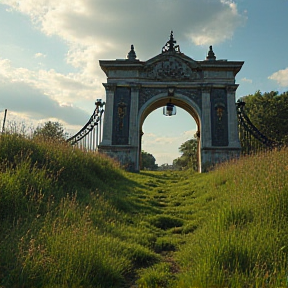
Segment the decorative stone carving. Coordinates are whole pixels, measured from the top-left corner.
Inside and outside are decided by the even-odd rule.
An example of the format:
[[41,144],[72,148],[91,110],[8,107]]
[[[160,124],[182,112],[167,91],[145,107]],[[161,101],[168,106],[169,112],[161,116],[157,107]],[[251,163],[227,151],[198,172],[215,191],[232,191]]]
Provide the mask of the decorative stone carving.
[[174,41],[173,31],[171,31],[170,36],[170,38],[168,42],[164,45],[162,49],[162,53],[171,52],[173,52],[180,53],[180,49],[179,45],[174,45],[178,42],[175,40]]
[[117,106],[118,108],[118,110],[119,130],[122,130],[123,128],[123,119],[125,115],[126,117],[127,104],[122,100],[124,99],[121,99],[121,103],[120,101]]
[[134,48],[134,46],[132,43],[131,48],[131,49],[127,56],[127,59],[131,61],[135,61],[137,56],[136,55]]
[[211,45],[209,48],[208,56],[207,54],[206,60],[209,61],[215,61],[216,59],[215,52],[214,54],[213,49]]
[[175,57],[165,57],[164,59],[147,68],[147,73],[146,77],[148,78],[160,80],[158,79],[167,80],[182,80],[200,79],[202,74],[198,71],[192,70],[185,62],[180,60]]
[[181,89],[177,88],[176,91],[176,93],[182,94],[190,99],[198,105],[198,107],[200,107],[202,106],[202,102],[201,91],[200,89]]
[[226,89],[212,89],[211,96],[211,113],[212,141],[212,145],[215,146],[228,146],[229,142],[228,141],[228,125],[227,102],[227,94]]
[[[139,99],[139,111],[143,105],[148,101],[157,95],[165,93],[169,94],[169,89],[165,88],[143,88],[140,90]],[[176,94],[181,94],[187,97],[193,101],[200,107],[202,106],[202,102],[201,91],[200,89],[184,89],[178,88],[173,92]]]
[[114,124],[113,127],[112,141],[112,145],[127,145],[129,141],[129,130],[130,120],[129,116],[130,116],[131,93],[131,92],[130,88],[124,87],[117,87],[116,90],[114,98],[113,119]]
[[167,93],[167,89],[161,88],[162,89],[156,88],[143,88],[140,90],[139,99],[139,109],[149,100],[155,96],[162,93]]

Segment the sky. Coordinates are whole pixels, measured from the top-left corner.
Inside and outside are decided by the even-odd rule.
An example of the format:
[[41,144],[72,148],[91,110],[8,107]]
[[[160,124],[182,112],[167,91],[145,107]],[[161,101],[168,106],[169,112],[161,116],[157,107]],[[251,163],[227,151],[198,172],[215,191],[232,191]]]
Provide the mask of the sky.
[[[236,77],[236,82],[239,86],[236,92],[236,99],[259,90],[263,92],[273,91],[288,92],[288,0],[126,0],[0,0],[0,118],[1,128],[4,118],[4,110],[8,109],[6,125],[21,127],[26,131],[32,130],[48,121],[59,121],[68,133],[75,134],[89,119],[95,107],[95,100],[101,98],[105,101],[105,90],[102,84],[108,80],[99,65],[99,60],[125,59],[133,43],[138,60],[145,61],[159,54],[169,38],[171,29],[174,31],[174,37],[184,54],[195,60],[204,60],[211,44],[217,58],[233,61],[246,61]],[[177,108],[177,115],[170,117],[163,116],[161,108],[152,112],[146,119],[143,126],[142,149],[156,157],[156,163],[160,165],[166,163],[171,164],[173,160],[180,156],[178,149],[183,142],[192,138],[197,128],[194,119],[184,110]]]

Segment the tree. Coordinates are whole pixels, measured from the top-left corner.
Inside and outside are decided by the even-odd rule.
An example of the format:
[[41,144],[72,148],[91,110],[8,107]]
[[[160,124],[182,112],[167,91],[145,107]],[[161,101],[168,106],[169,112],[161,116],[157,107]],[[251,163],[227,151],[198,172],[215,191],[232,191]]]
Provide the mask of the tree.
[[197,139],[193,138],[183,143],[179,148],[179,152],[183,154],[178,158],[174,160],[173,161],[173,166],[174,166],[181,169],[186,169],[191,168],[195,170],[196,172],[198,169],[198,156],[197,152],[198,148],[198,143]]
[[247,114],[254,126],[264,135],[270,139],[288,145],[288,137],[287,133],[288,129],[288,92],[285,92],[279,95],[277,91],[266,92],[262,94],[259,90],[255,94],[251,94],[244,97],[242,99],[245,103],[245,110]]
[[47,121],[42,127],[38,126],[34,132],[34,137],[42,137],[47,140],[65,141],[67,134],[68,133],[64,132],[63,126],[58,122]]
[[156,160],[153,155],[142,150],[141,153],[141,162],[140,169],[142,170],[146,169],[151,170],[156,170],[158,169],[158,165],[154,162],[156,162]]

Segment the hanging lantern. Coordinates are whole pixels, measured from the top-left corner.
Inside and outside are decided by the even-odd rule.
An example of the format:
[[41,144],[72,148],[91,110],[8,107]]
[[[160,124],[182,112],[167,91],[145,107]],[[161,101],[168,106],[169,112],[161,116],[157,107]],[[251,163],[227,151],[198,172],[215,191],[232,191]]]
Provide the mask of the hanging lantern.
[[165,107],[163,107],[163,115],[168,116],[176,115],[176,109],[175,105],[174,105],[171,103],[167,103]]

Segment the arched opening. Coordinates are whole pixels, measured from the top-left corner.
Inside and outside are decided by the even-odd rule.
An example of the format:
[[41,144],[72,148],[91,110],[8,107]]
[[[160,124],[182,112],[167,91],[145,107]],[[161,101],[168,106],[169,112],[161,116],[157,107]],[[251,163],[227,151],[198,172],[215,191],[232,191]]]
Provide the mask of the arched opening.
[[[168,164],[172,164],[173,160],[180,156],[178,150],[181,144],[190,139],[196,134],[198,135],[198,148],[197,152],[198,162],[198,171],[200,171],[201,164],[200,145],[200,134],[201,128],[200,113],[200,109],[192,100],[185,96],[181,95],[176,95],[173,97],[169,97],[167,95],[159,95],[148,101],[141,108],[139,112],[139,166],[141,162],[141,150],[144,150],[149,153],[157,152],[157,141],[158,143],[158,152],[160,155],[159,148],[162,144],[162,153],[164,157],[160,161],[161,165],[165,163],[165,152],[173,150],[167,159]],[[171,103],[176,106],[177,112],[176,116],[167,117],[162,114],[162,108],[168,104],[166,103]],[[149,138],[154,140],[154,144],[152,149],[149,149],[149,145],[142,143]],[[186,137],[184,134],[185,130],[187,132]],[[159,163],[156,156],[157,165]],[[143,149],[146,145],[147,150]],[[159,136],[157,140],[157,132]],[[146,133],[148,134],[146,138]]]

